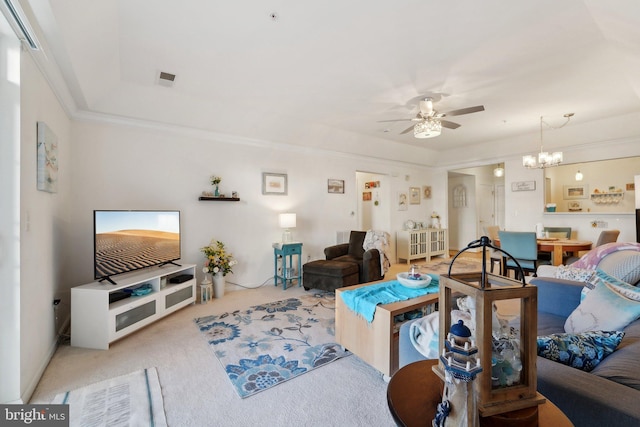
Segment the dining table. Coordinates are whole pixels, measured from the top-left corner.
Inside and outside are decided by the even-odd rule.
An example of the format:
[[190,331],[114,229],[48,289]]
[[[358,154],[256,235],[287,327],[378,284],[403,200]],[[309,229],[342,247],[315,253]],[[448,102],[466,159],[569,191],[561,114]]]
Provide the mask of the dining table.
[[593,242],[589,241],[561,238],[538,238],[537,241],[538,247],[538,251],[543,252],[552,252],[552,265],[557,266],[563,264],[563,253],[569,253],[577,257],[580,251],[587,251],[592,249]]
[[[548,252],[552,253],[552,265],[557,266],[563,264],[563,253],[570,253],[577,257],[580,251],[587,251],[592,249],[593,242],[585,240],[581,240],[549,237],[550,238],[537,238],[537,247],[539,252]],[[495,246],[500,247],[500,243],[499,239],[495,239],[493,242]]]

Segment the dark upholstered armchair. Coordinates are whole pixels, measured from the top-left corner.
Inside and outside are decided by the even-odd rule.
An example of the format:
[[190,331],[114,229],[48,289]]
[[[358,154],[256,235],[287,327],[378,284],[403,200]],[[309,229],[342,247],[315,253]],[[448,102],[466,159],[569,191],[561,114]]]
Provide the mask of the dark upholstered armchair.
[[351,231],[350,236],[349,243],[339,244],[325,248],[324,253],[327,260],[356,263],[358,265],[359,283],[364,283],[382,279],[383,278],[380,260],[380,254],[378,249],[374,249],[364,250],[363,245],[366,235],[366,231]]

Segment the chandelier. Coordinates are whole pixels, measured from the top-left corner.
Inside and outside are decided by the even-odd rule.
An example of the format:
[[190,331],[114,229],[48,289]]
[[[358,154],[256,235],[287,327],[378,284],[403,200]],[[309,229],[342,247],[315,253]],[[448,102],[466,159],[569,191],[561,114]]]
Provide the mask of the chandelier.
[[565,126],[570,120],[574,113],[568,113],[563,116],[567,119],[563,124],[557,127],[554,127],[543,121],[543,116],[540,117],[540,151],[537,156],[537,158],[533,155],[529,155],[523,156],[523,166],[530,168],[542,168],[556,166],[563,162],[563,153],[559,151],[551,153],[543,151],[543,124],[553,129],[559,129]]
[[430,138],[438,136],[441,134],[442,126],[441,121],[435,118],[429,117],[424,120],[418,123],[414,127],[414,137],[419,138]]

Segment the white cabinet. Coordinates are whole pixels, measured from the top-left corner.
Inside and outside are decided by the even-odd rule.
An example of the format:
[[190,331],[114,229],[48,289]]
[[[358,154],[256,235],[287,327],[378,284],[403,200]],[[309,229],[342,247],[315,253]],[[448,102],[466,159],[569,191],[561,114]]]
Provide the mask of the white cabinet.
[[[115,285],[105,282],[96,282],[71,288],[71,346],[101,349],[108,349],[110,343],[127,335],[195,301],[196,289],[195,265],[190,264],[181,266],[169,265],[155,267],[117,276]],[[128,289],[129,290],[146,284],[150,285],[152,291],[145,295],[129,297],[109,303],[110,299]],[[173,278],[184,275],[193,277],[180,283],[171,283]]]
[[429,229],[398,231],[396,234],[396,250],[397,262],[404,260],[409,264],[412,260],[424,258],[428,262],[433,256],[442,255],[446,258],[449,258],[447,229],[427,228]]

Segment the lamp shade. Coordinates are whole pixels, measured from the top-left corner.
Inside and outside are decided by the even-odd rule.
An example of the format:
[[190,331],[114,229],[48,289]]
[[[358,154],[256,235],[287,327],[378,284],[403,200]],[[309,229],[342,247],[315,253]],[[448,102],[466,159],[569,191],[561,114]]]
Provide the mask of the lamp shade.
[[294,213],[283,213],[279,214],[279,224],[280,228],[295,228],[296,226],[296,214]]

